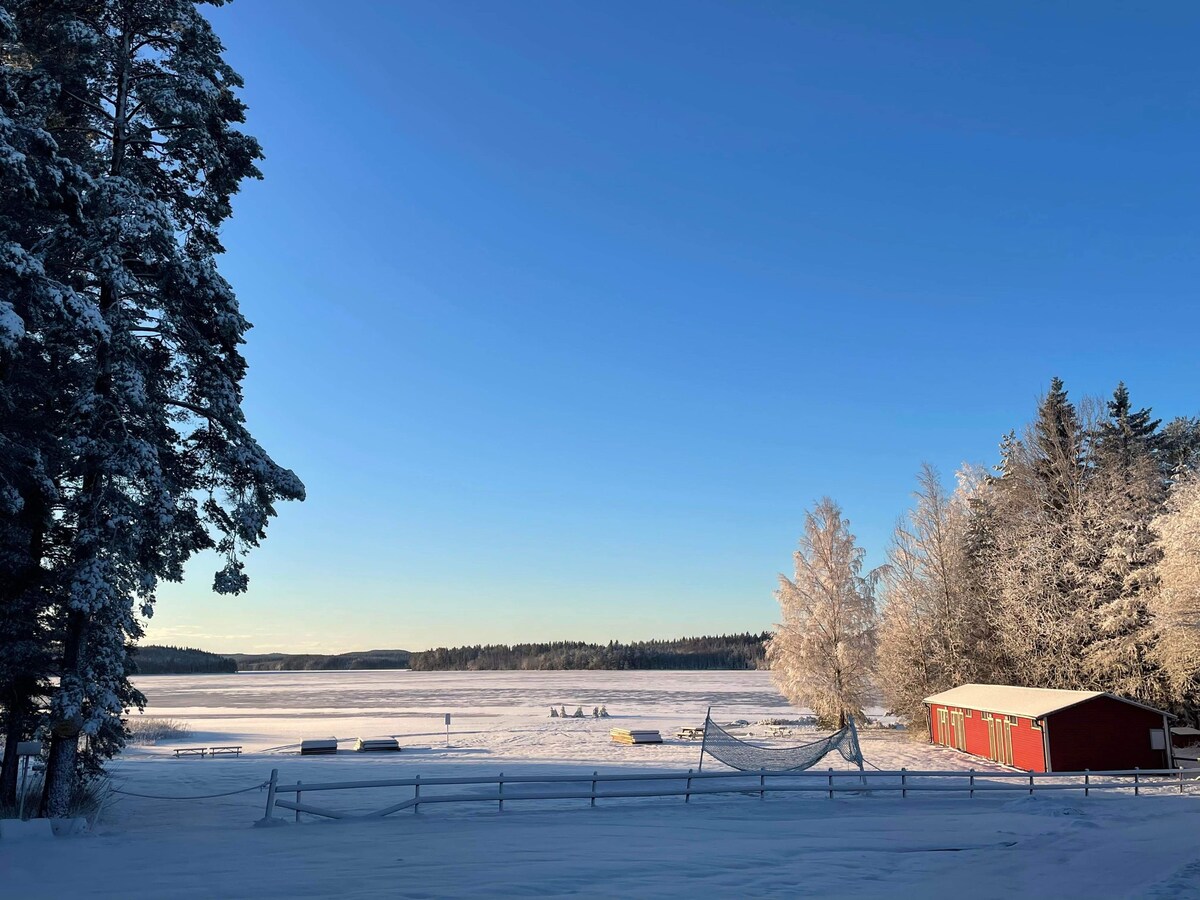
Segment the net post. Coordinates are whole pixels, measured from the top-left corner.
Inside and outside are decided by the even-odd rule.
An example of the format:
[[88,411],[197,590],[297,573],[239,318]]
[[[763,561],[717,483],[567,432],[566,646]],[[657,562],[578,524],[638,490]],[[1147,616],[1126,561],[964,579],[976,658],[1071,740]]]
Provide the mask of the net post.
[[701,745],[699,762],[697,770],[698,772],[702,771],[703,761],[706,745],[708,728],[711,717],[711,706],[709,706],[706,712],[706,717],[702,734],[702,745]]
[[759,772],[760,780],[760,790],[759,792],[760,800],[764,800],[765,778],[765,769],[760,768]]
[[848,719],[848,723],[852,737],[855,753],[855,762],[857,763],[860,774],[860,783],[865,789],[866,783],[863,754],[862,753],[855,720],[851,715]]

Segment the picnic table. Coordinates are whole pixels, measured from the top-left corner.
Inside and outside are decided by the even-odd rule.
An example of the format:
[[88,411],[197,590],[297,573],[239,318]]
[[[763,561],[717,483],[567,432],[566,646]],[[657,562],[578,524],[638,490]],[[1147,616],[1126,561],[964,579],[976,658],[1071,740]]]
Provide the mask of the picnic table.
[[686,726],[680,728],[676,734],[677,738],[683,740],[690,740],[703,739],[705,731],[704,727],[690,727]]
[[789,726],[776,724],[766,726],[767,735],[773,737],[781,737],[789,735],[793,732]]
[[179,758],[186,756],[198,756],[202,758],[206,756],[213,757],[220,755],[225,755],[240,756],[242,745],[227,745],[223,746],[199,747],[174,748],[174,757]]

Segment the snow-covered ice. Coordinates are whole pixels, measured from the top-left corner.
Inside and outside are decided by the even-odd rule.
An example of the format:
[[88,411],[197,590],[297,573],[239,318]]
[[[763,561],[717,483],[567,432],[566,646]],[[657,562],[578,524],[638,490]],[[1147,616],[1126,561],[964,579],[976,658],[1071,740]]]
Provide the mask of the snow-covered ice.
[[[120,796],[86,837],[0,848],[0,875],[12,896],[213,897],[381,896],[436,897],[519,895],[788,896],[1110,896],[1200,897],[1200,851],[1192,837],[1200,799],[1189,795],[1140,797],[1053,795],[962,798],[810,795],[726,796],[640,800],[507,804],[503,814],[484,804],[448,804],[373,822],[307,823],[272,829],[251,829],[266,801],[258,790],[233,796],[174,802]],[[699,744],[672,739],[679,725],[700,725],[710,703],[716,720],[796,718],[763,672],[559,672],[429,673],[366,671],[139,678],[153,714],[190,722],[192,737],[128,751],[113,767],[114,784],[130,792],[176,796],[219,793],[262,782],[277,767],[282,783],[437,776],[687,769],[697,764]],[[862,744],[868,762],[884,769],[986,769],[986,763],[885,730],[865,730]],[[607,730],[616,726],[661,729],[666,744],[630,747],[610,743]],[[171,747],[241,743],[241,758],[173,759]],[[338,757],[298,757],[295,747],[303,737],[349,738]],[[405,787],[381,797],[322,794],[322,806],[378,806],[412,795]],[[353,754],[352,738],[396,735],[405,749],[401,754]],[[613,719],[550,719],[550,705],[590,711],[603,703]],[[453,715],[447,748],[443,714]]]

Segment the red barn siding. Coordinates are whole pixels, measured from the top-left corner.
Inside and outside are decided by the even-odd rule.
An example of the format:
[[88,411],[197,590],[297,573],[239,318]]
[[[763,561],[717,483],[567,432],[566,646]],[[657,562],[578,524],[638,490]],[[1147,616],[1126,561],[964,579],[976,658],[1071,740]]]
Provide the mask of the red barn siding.
[[1166,768],[1169,764],[1168,751],[1151,749],[1150,730],[1164,728],[1163,714],[1107,697],[1098,697],[1048,715],[1051,760],[1054,771],[1113,770],[1140,768]]
[[1043,731],[1035,726],[1032,719],[1024,718],[1017,718],[1017,724],[1012,727],[1011,732],[1013,751],[1013,763],[1015,767],[1029,771],[1046,771],[1046,765],[1044,747]]
[[[969,754],[988,759],[991,745],[988,722],[984,717],[986,711],[981,710],[946,707],[936,704],[930,704],[931,742],[960,749]],[[1030,718],[1008,717],[1016,722],[1009,727],[1012,745],[1013,767],[1034,771],[1045,771],[1045,764],[1042,731],[1035,728]],[[955,709],[963,709],[965,746],[959,747],[952,728],[947,727],[948,735],[941,732],[938,713],[939,709],[946,709],[949,727],[949,713]]]

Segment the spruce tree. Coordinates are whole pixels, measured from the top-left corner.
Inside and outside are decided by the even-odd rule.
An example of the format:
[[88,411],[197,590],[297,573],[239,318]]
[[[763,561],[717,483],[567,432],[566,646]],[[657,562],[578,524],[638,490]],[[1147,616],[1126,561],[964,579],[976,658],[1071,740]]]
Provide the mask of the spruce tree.
[[1162,420],[1151,419],[1151,409],[1133,410],[1128,388],[1120,381],[1112,397],[1107,403],[1107,418],[1100,423],[1094,437],[1099,454],[1114,457],[1121,463],[1129,465],[1135,457],[1152,454],[1156,448],[1156,432]]
[[1035,470],[1043,490],[1043,501],[1049,509],[1060,515],[1066,513],[1079,489],[1084,475],[1084,432],[1080,427],[1076,409],[1069,399],[1062,380],[1054,376],[1049,390],[1039,404],[1037,416],[1034,423]]
[[1182,416],[1173,419],[1163,426],[1157,438],[1157,458],[1161,472],[1169,483],[1191,472],[1200,470],[1200,418]]
[[1161,703],[1165,682],[1154,660],[1158,636],[1149,604],[1156,588],[1155,566],[1161,554],[1151,520],[1162,509],[1167,487],[1156,459],[1159,421],[1152,419],[1150,409],[1133,410],[1126,386],[1120,382],[1107,406],[1107,416],[1092,430],[1089,481],[1086,497],[1092,556],[1091,601],[1092,634],[1084,655],[1085,667],[1097,687],[1134,696],[1150,703]]
[[30,72],[50,86],[47,131],[82,177],[70,227],[49,234],[42,251],[47,275],[68,287],[79,321],[69,336],[77,365],[55,385],[65,409],[55,432],[54,522],[59,555],[54,561],[53,627],[59,682],[50,704],[51,743],[43,806],[48,815],[64,815],[78,775],[123,745],[123,710],[140,699],[127,680],[127,647],[142,635],[141,619],[151,614],[158,582],[181,580],[185,561],[200,549],[215,548],[225,560],[212,585],[219,592],[240,593],[248,586],[241,555],[261,540],[278,499],[302,499],[305,490],[294,474],[273,462],[248,432],[241,407],[245,362],[239,350],[249,326],[214,262],[222,250],[218,232],[241,180],[257,177],[258,144],[239,129],[244,110],[235,93],[242,82],[221,57],[223,47],[191,0],[60,0],[16,3],[11,8]]

